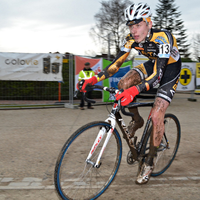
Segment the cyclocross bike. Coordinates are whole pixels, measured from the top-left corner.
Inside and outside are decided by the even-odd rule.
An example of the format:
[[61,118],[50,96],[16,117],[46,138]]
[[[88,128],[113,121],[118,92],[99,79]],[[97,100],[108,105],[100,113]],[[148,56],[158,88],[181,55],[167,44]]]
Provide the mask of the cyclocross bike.
[[[54,179],[56,191],[62,199],[67,200],[71,199],[76,200],[85,199],[96,199],[106,190],[114,179],[118,171],[122,156],[122,143],[120,135],[116,127],[117,123],[130,150],[127,155],[127,163],[131,165],[134,164],[138,164],[140,168],[148,153],[150,144],[150,135],[152,131],[151,111],[149,115],[142,135],[140,141],[136,138],[138,137],[130,138],[128,129],[124,121],[121,116],[120,111],[125,115],[133,116],[133,114],[125,110],[125,107],[120,106],[120,100],[114,102],[108,118],[104,121],[97,121],[91,122],[81,127],[71,135],[71,136],[66,142],[61,150],[56,163],[55,170]],[[159,176],[167,170],[173,161],[176,155],[179,146],[181,133],[179,120],[174,114],[166,114],[164,119],[165,131],[160,145],[154,160],[155,167],[151,176]],[[137,102],[135,103],[130,103],[127,107],[153,107],[153,102]],[[95,88],[101,89],[110,92],[110,94],[115,94],[120,90],[99,86],[92,86]]]

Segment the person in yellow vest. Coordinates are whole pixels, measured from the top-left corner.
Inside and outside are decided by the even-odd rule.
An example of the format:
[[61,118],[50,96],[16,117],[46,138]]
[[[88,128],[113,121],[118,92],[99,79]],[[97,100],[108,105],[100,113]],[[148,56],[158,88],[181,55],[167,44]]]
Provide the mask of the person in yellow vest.
[[[78,79],[79,81],[84,79],[85,80],[89,79],[95,75],[94,71],[90,68],[90,64],[91,63],[87,62],[86,61],[84,69],[79,72],[79,77]],[[81,98],[80,109],[83,110],[84,110],[84,102],[83,93],[81,93]],[[92,94],[92,91],[88,91],[90,92],[87,92],[87,96],[90,100],[92,97],[91,98]],[[94,109],[91,105],[91,103],[88,103],[87,106],[88,109]]]

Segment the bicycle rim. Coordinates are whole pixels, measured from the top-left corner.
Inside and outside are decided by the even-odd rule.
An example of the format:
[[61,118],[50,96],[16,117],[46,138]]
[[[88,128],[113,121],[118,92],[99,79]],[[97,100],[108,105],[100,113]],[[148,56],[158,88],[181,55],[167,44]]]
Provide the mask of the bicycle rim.
[[[157,152],[156,156],[154,158],[154,169],[151,175],[152,176],[158,176],[165,172],[170,166],[174,159],[178,150],[179,145],[180,141],[181,132],[180,128],[180,124],[176,116],[172,114],[166,114],[164,120],[165,128],[165,132],[160,145]],[[146,147],[146,152],[144,153],[148,154],[149,147],[150,143],[150,136],[151,132],[149,132],[147,138],[148,136],[148,141]],[[151,131],[152,129],[153,128],[148,129]]]
[[[116,129],[114,131],[105,150],[101,159],[101,164],[99,168],[94,167],[90,164],[86,164],[86,159],[98,133],[101,127],[106,127],[106,131],[110,128],[110,124],[103,122],[92,122],[82,127],[73,134],[66,143],[61,151],[56,164],[54,180],[56,189],[61,198],[66,200],[71,199],[75,200],[76,199],[80,200],[83,199],[95,199],[101,195],[108,187],[113,180],[118,170],[121,161],[122,151],[122,145],[120,136]],[[92,155],[91,161],[95,162],[98,156],[104,141],[105,137],[103,139]]]

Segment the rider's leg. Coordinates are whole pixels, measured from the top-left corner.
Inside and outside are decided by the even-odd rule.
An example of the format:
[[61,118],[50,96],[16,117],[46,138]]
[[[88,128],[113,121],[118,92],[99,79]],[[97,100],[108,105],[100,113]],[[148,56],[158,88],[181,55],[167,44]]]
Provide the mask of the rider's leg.
[[151,142],[154,147],[158,147],[160,145],[164,132],[164,119],[165,113],[169,105],[169,102],[159,97],[156,97],[153,108],[152,109],[152,113],[151,115],[153,127],[152,138],[152,142]]
[[142,117],[140,115],[138,111],[138,108],[129,108],[129,111],[132,113],[134,113],[134,116],[132,117],[132,121],[129,122],[128,131],[129,129],[130,137],[134,137],[136,130],[142,127],[144,123],[144,121]]
[[139,174],[136,181],[137,184],[143,184],[148,182],[152,171],[153,171],[154,164],[153,166],[153,160],[156,153],[156,151],[161,142],[164,132],[164,118],[167,107],[168,109],[169,104],[170,103],[160,97],[156,97],[152,111],[151,115],[153,128],[151,135],[150,142],[150,148],[149,153],[142,166]]
[[[141,82],[141,78],[138,72],[134,70],[130,70],[127,74],[126,73],[119,82],[118,84],[118,88],[121,89],[127,89],[131,87],[140,83]],[[140,115],[138,111],[138,108],[129,108],[129,111],[135,114],[134,115],[132,118],[132,120],[129,125],[128,128],[131,137],[133,137],[135,133],[135,132],[137,129],[142,127],[144,123],[144,121],[142,117]],[[133,100],[136,101],[136,99]]]

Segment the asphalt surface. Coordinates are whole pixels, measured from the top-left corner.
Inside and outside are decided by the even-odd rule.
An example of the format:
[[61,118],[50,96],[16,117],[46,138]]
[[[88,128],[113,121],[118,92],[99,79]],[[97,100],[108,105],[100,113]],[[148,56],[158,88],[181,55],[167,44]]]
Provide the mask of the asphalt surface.
[[[24,199],[35,200],[55,200],[59,199],[54,188],[53,177],[56,160],[60,150],[70,135],[81,126],[92,121],[104,120],[108,117],[108,112],[105,105],[96,105],[93,110],[86,109],[82,111],[78,109],[64,108],[32,109],[6,110],[0,110],[0,200],[26,200]],[[169,200],[189,199],[200,200],[200,123],[200,96],[195,95],[196,102],[187,100],[192,96],[189,94],[176,94],[167,112],[175,114],[179,118],[181,125],[181,143],[176,157],[170,168],[162,175],[156,178],[151,178],[148,184],[143,186],[135,185],[136,171],[135,167],[131,166],[126,163],[126,156],[128,149],[125,142],[123,142],[123,156],[120,168],[114,181],[108,189],[99,199],[116,200],[158,199]],[[145,120],[149,112],[149,108],[140,108],[139,111]],[[129,121],[128,117],[124,117],[125,121]],[[109,104],[108,109],[112,108]]]

